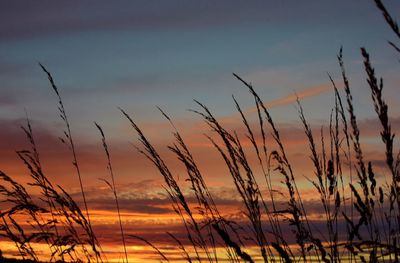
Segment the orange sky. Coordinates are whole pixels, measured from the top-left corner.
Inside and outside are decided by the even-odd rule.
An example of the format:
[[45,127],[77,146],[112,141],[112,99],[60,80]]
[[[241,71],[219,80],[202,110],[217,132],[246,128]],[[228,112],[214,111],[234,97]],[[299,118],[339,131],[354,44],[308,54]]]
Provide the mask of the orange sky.
[[[133,262],[154,262],[158,262],[159,258],[154,250],[129,235],[140,235],[160,247],[173,258],[180,255],[165,232],[171,232],[184,240],[184,231],[180,219],[172,209],[171,204],[163,188],[163,181],[157,170],[143,156],[136,153],[131,144],[111,145],[111,156],[115,171],[123,224],[127,238],[129,255]],[[177,121],[176,126],[181,130],[187,144],[191,149],[208,184],[219,208],[227,217],[235,220],[244,226],[247,224],[243,213],[244,207],[236,193],[232,180],[220,156],[200,131],[208,133],[208,128],[200,121],[183,122]],[[296,178],[310,219],[316,224],[321,217],[322,208],[312,184],[305,179],[305,177],[313,179],[313,168],[309,158],[308,143],[300,124],[277,123],[278,127],[291,162],[295,170]],[[117,262],[122,255],[122,249],[114,201],[109,188],[99,180],[93,184],[84,185],[88,201],[92,223],[105,252],[108,258]],[[70,164],[68,151],[63,151],[56,139],[44,131],[35,131],[39,143],[44,142],[40,148],[45,172],[53,182],[63,185],[75,200],[81,200],[75,174]],[[108,178],[104,156],[99,145],[81,145],[78,138],[78,152],[85,183],[91,178]],[[363,149],[368,159],[373,162],[379,174],[386,174],[385,165],[380,161],[384,148],[377,138],[379,129],[378,123],[372,119],[359,121],[363,137]],[[185,180],[185,170],[165,145],[173,143],[172,136],[160,139],[155,132],[149,132],[149,137],[156,136],[155,146],[163,156],[186,193],[189,201],[194,205],[194,198],[188,189],[189,185]],[[221,119],[228,129],[237,131],[249,158],[251,164],[257,167],[257,163],[251,144],[245,136],[237,115]],[[30,182],[26,170],[18,159],[5,153],[11,150],[3,148],[3,155],[8,157],[8,165],[3,167],[4,171],[8,172],[22,182]],[[277,172],[273,172],[272,178],[275,190],[285,192],[284,185],[280,182],[284,179]],[[153,131],[162,129],[168,135],[171,131],[167,123],[158,124],[159,128],[155,129],[154,124],[143,124],[143,130]],[[11,243],[2,241],[3,254],[12,256],[17,252]],[[268,133],[267,143],[270,151],[277,148]],[[319,142],[320,124],[313,124],[313,131]],[[392,120],[393,130],[399,130],[400,119],[396,118]],[[283,98],[283,103],[270,103],[282,107],[286,103],[292,103],[291,99]],[[265,189],[265,182],[261,175],[257,177],[261,186]],[[254,116],[254,110],[246,110],[246,116]],[[284,206],[285,198],[278,198],[277,202]],[[46,245],[40,245],[37,249],[46,251]],[[262,173],[259,167],[254,170],[256,175]],[[256,133],[257,142],[261,143],[260,134]],[[250,124],[255,128],[258,123],[253,120]],[[143,172],[143,177],[137,174]],[[16,137],[13,141],[20,141]],[[385,178],[380,176],[381,182]],[[133,176],[133,182],[129,174]]]

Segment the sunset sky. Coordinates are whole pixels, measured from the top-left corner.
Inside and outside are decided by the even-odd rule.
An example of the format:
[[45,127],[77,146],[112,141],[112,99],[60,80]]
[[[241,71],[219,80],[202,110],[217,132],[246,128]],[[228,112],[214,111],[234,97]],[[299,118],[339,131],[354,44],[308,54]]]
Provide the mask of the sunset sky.
[[[99,178],[109,179],[100,135],[94,125],[94,121],[102,125],[108,141],[123,213],[123,222],[127,233],[143,236],[157,244],[171,245],[171,240],[165,235],[166,231],[182,231],[179,219],[174,213],[164,189],[162,178],[152,164],[137,152],[134,145],[140,146],[135,133],[117,107],[125,109],[140,126],[176,173],[183,186],[187,186],[185,172],[167,148],[173,141],[172,128],[155,106],[160,107],[171,116],[198,161],[207,182],[223,211],[234,218],[241,216],[239,199],[232,190],[234,186],[222,159],[203,134],[212,134],[199,116],[187,109],[198,109],[193,99],[203,102],[229,129],[242,129],[231,95],[236,97],[248,116],[254,116],[253,100],[249,93],[231,73],[236,73],[251,83],[269,108],[280,129],[295,169],[301,174],[312,174],[306,139],[300,124],[295,104],[296,94],[300,99],[308,119],[318,131],[322,125],[329,126],[329,115],[334,104],[332,88],[327,73],[342,87],[340,71],[336,57],[341,46],[352,90],[367,155],[374,160],[384,148],[378,142],[379,131],[363,69],[360,47],[365,46],[370,53],[378,74],[384,77],[385,93],[393,120],[393,130],[400,131],[399,84],[399,56],[386,42],[395,38],[372,1],[284,1],[191,1],[102,1],[0,1],[0,169],[21,182],[29,182],[28,172],[14,152],[29,146],[20,127],[25,124],[25,110],[31,121],[46,174],[53,181],[61,185],[79,200],[79,186],[68,149],[57,138],[62,136],[63,124],[57,112],[57,99],[38,63],[42,63],[52,74],[58,86],[68,114],[80,164],[85,188],[96,231],[110,257],[118,260],[122,250],[119,237],[115,233],[118,229],[115,207],[111,192]],[[158,259],[149,247],[133,239],[128,239],[131,259],[141,263],[144,258]],[[394,15],[400,14],[400,2],[386,1],[387,6]],[[300,186],[306,190],[312,186],[300,176]],[[314,199],[305,192],[305,197],[313,208]],[[5,252],[14,251],[10,243]],[[274,178],[278,188],[281,179]]]

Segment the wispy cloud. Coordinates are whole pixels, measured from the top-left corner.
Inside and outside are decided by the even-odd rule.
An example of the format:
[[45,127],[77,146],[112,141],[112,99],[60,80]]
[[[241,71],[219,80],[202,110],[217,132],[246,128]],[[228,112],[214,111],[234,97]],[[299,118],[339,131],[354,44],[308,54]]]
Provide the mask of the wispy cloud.
[[[68,1],[46,1],[39,3],[33,3],[29,1],[14,2],[0,5],[2,12],[0,27],[0,33],[5,39],[35,37],[46,35],[62,34],[87,31],[128,29],[192,28],[197,27],[223,25],[234,23],[245,17],[249,21],[266,21],[264,4],[261,0],[255,4],[261,8],[254,8],[240,1],[220,1],[211,5],[207,1],[203,2],[191,1],[184,2],[178,1],[162,2],[158,3],[146,1],[121,1],[116,5],[101,0],[99,1],[77,2],[72,4]],[[229,3],[230,9],[226,8]]]
[[284,97],[275,100],[269,101],[268,100],[265,104],[267,108],[271,108],[276,107],[283,106],[294,103],[298,99],[300,100],[311,97],[314,97],[326,92],[333,91],[332,86],[328,84],[323,84],[315,86],[314,86],[304,89],[301,90],[297,92],[294,92]]
[[[267,109],[270,109],[278,107],[283,107],[292,104],[296,103],[297,98],[300,101],[309,98],[315,97],[328,92],[333,92],[333,89],[330,83],[324,83],[294,91],[287,95],[276,99],[268,100],[264,100],[264,104]],[[241,115],[237,112],[233,114],[222,118],[220,120],[228,125],[235,125],[239,124],[241,119]],[[257,110],[256,106],[250,106],[252,107],[242,109],[244,114],[248,116],[256,114]],[[300,130],[302,129],[297,125]],[[294,131],[290,131],[291,133]]]

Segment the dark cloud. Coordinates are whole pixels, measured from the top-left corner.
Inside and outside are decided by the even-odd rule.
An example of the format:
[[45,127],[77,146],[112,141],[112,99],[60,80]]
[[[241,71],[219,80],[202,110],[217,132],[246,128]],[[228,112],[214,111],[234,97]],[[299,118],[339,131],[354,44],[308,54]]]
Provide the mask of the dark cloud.
[[[136,199],[118,198],[120,210],[126,212],[149,214],[165,214],[173,212],[170,208],[159,207],[162,205],[166,205],[169,206],[171,200],[163,199]],[[116,207],[115,200],[111,196],[108,198],[90,199],[89,204],[90,208],[96,210],[102,210],[115,211]]]
[[[26,124],[26,120],[22,119],[0,119],[0,138],[2,138],[0,141],[0,153],[4,159],[4,154],[8,154],[10,152],[21,149],[22,147],[26,145],[26,138],[23,133],[21,126]],[[0,102],[2,96],[0,94]],[[46,135],[42,134],[46,137],[47,133]]]
[[[379,135],[381,130],[382,130],[382,126],[378,118],[378,117],[374,118],[370,118],[359,121],[359,127],[361,131],[361,136],[375,136]],[[400,117],[392,117],[394,118],[389,118],[389,121],[391,125],[392,131],[393,132],[400,132]]]
[[15,105],[16,102],[17,104],[18,99],[16,95],[11,92],[7,92],[9,93],[0,93],[0,107],[3,106]]
[[[335,14],[335,5],[330,5],[326,3],[316,3],[312,1],[304,2],[300,5],[290,5],[285,2],[272,3],[267,1],[254,1],[251,5],[244,1],[180,1],[176,0],[167,2],[151,1],[118,1],[118,3],[106,1],[52,1],[48,0],[39,2],[26,0],[22,1],[3,2],[0,5],[0,34],[3,40],[13,38],[35,37],[43,35],[94,30],[160,28],[182,27],[187,28],[206,26],[226,26],[227,24],[240,25],[251,22],[285,25],[289,22],[293,25],[295,21],[312,25],[311,21],[320,20],[326,23],[339,23],[346,17],[350,17],[355,6],[360,9],[359,5],[346,2],[347,9],[340,9],[343,15],[341,21],[337,21]],[[312,15],[303,16],[304,12],[308,13],[313,10]]]
[[90,1],[80,2],[60,1],[56,2],[52,1],[44,1],[40,3],[29,1],[18,1],[16,2],[4,3],[0,5],[1,14],[0,35],[7,38],[32,37],[49,34],[63,33],[92,30],[125,29],[184,26],[192,26],[210,23],[224,23],[228,20],[237,19],[245,15],[240,13],[249,9],[240,2],[232,3],[239,8],[235,8],[226,9],[225,4],[217,2],[212,3],[190,1],[190,3],[178,1],[165,2],[145,1],[121,1],[117,4],[106,1]]
[[[26,149],[30,149],[30,144],[22,128],[27,126],[27,120],[23,118],[18,119],[0,119],[0,139],[0,155],[3,160],[9,158],[16,151]],[[58,158],[63,158],[68,151],[62,144],[58,136],[39,122],[34,120],[30,120],[36,144],[40,153],[44,154],[44,156],[49,157],[53,156],[52,161]]]
[[1,63],[0,61],[0,76],[4,75],[13,76],[13,77],[18,76],[23,72],[27,70],[28,69],[27,66],[19,64],[11,63]]

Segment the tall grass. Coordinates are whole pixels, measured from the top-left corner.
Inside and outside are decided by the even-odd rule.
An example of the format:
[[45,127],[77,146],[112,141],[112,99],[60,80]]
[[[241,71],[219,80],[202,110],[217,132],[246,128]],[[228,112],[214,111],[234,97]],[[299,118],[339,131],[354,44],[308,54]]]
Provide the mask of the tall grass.
[[117,193],[114,174],[112,166],[110,153],[108,147],[105,136],[104,132],[101,126],[95,122],[95,125],[99,131],[101,135],[104,152],[105,152],[107,160],[107,170],[109,171],[111,179],[111,184],[108,180],[104,180],[110,188],[112,191],[115,199],[120,229],[122,242],[123,244],[126,263],[128,263],[128,257],[126,248],[126,244],[125,237],[123,229],[121,216],[119,203]]
[[[119,109],[135,132],[141,145],[137,150],[155,166],[164,180],[164,186],[175,212],[181,220],[185,234],[185,240],[171,233],[166,233],[187,262],[218,262],[226,260],[230,262],[399,262],[400,250],[400,151],[395,148],[395,135],[391,127],[389,107],[385,99],[383,79],[376,76],[369,54],[365,48],[360,48],[373,107],[381,126],[380,135],[385,151],[382,159],[386,164],[390,179],[387,183],[378,180],[374,165],[365,154],[350,83],[346,71],[341,47],[337,57],[343,83],[339,86],[329,74],[334,100],[328,124],[320,129],[313,128],[307,118],[301,102],[297,100],[298,114],[308,145],[313,174],[305,176],[319,197],[323,226],[316,226],[298,183],[299,177],[292,165],[285,141],[267,106],[251,84],[236,74],[232,74],[249,92],[254,101],[256,122],[250,121],[251,117],[243,111],[237,99],[233,96],[233,102],[241,119],[241,130],[245,133],[244,137],[234,130],[229,130],[205,104],[195,100],[196,108],[192,112],[201,118],[213,133],[205,135],[225,165],[237,195],[244,208],[244,221],[235,221],[225,217],[207,183],[206,178],[188,145],[171,118],[163,110],[158,109],[173,129],[174,142],[168,147],[169,151],[184,166],[190,187],[189,192],[180,185],[178,177],[168,165],[135,120],[125,110]],[[48,247],[48,261],[97,262],[107,261],[93,229],[74,140],[66,111],[58,89],[50,72],[40,63],[58,99],[58,111],[65,127],[61,141],[71,150],[72,164],[76,172],[84,207],[83,211],[65,189],[51,182],[43,169],[29,117],[23,129],[29,145],[28,149],[16,151],[29,173],[31,182],[27,188],[0,170],[0,195],[5,205],[0,212],[0,234],[14,243],[22,259],[40,260],[33,243],[42,243]],[[162,261],[173,261],[151,241],[124,230],[123,223],[109,148],[102,127],[95,123],[100,134],[110,180],[104,180],[114,196],[124,256],[124,262],[128,262],[128,237],[134,237],[155,249]],[[380,0],[374,1],[396,36],[400,38],[398,25]],[[32,188],[39,189],[39,196],[30,193]],[[283,185],[277,185],[272,182],[278,177]],[[396,44],[389,42],[394,49],[400,52]],[[194,196],[194,203],[187,201]],[[243,146],[249,141],[250,148]],[[221,255],[221,248],[226,254]]]

